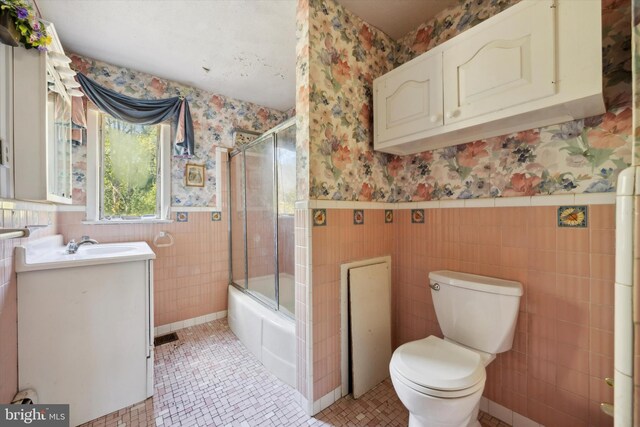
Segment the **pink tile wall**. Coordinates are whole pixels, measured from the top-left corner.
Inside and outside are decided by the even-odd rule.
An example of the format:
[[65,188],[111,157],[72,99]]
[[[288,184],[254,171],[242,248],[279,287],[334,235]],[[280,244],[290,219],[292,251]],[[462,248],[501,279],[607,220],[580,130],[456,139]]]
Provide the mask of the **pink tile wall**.
[[392,254],[394,246],[394,224],[384,224],[384,210],[365,210],[365,225],[353,225],[353,209],[327,209],[327,225],[312,227],[313,248],[312,252],[313,284],[313,395],[316,400],[338,387],[341,383],[340,362],[340,267],[343,263]]
[[310,283],[307,280],[307,275],[309,264],[307,255],[310,243],[308,237],[310,226],[310,211],[307,209],[296,209],[294,218],[295,222],[295,306],[296,320],[297,358],[297,389],[307,400],[314,397],[309,394],[307,377],[308,371],[307,360],[309,356],[307,352],[307,329],[309,317],[309,306],[308,295]]
[[29,240],[55,234],[56,230],[56,214],[52,212],[42,212],[22,210],[0,210],[0,227],[15,228],[21,228],[26,225],[41,224],[52,224],[48,228],[35,231],[33,235],[28,239],[0,240],[0,254],[2,258],[0,262],[0,403],[9,403],[17,391],[18,386],[17,355],[17,293],[13,254],[15,246],[23,244]]
[[489,366],[485,394],[488,398],[546,426],[612,426],[612,419],[600,413],[599,402],[612,402],[613,395],[602,379],[613,375],[614,214],[614,205],[589,206],[589,229],[569,229],[556,227],[556,207],[452,209],[425,210],[426,224],[410,224],[410,211],[396,211],[396,233],[394,267],[396,345],[432,334],[441,335],[427,284],[429,271],[447,269],[516,280],[523,282],[524,290],[513,349],[499,356]]
[[340,385],[339,269],[342,263],[389,254],[393,256],[393,336],[395,346],[433,334],[441,335],[426,279],[430,271],[446,269],[517,280],[523,283],[525,290],[522,300],[513,349],[501,355],[489,366],[485,395],[492,400],[547,426],[608,426],[613,420],[600,412],[599,403],[613,400],[611,392],[602,379],[613,374],[614,205],[594,205],[589,207],[589,227],[585,229],[563,229],[556,226],[556,207],[449,209],[425,210],[425,224],[411,224],[409,210],[395,210],[394,224],[384,224],[383,210],[365,210],[365,226],[353,225],[353,210],[327,210],[327,226],[312,227],[313,307],[313,400],[318,399]]
[[[77,240],[83,235],[88,235],[102,243],[133,241],[146,241],[156,254],[157,258],[154,262],[154,292],[155,326],[162,325],[211,313],[226,310],[229,264],[227,213],[222,211],[222,221],[211,221],[211,212],[189,212],[189,222],[176,222],[165,224],[86,225],[81,223],[85,213],[79,212],[62,212],[58,214],[58,231],[64,235],[65,241],[73,238]],[[172,247],[160,248],[153,245],[153,239],[161,231],[167,231],[173,235],[175,243]]]

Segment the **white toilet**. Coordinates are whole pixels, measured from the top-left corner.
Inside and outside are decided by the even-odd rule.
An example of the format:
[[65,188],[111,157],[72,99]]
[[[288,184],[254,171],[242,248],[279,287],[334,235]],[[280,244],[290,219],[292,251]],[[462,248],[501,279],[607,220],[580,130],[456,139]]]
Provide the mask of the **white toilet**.
[[445,339],[432,336],[404,344],[394,351],[390,364],[390,374],[395,389],[401,401],[410,412],[409,427],[480,427],[477,419],[480,401],[486,378],[485,367],[494,359],[496,354],[511,349],[523,286],[517,282],[451,271],[436,271],[429,274],[431,292],[438,320]]

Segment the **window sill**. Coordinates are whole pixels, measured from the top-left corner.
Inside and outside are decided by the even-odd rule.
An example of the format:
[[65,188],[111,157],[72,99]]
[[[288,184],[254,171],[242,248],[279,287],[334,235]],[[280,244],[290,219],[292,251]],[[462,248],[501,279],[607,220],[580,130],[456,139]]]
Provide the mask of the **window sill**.
[[117,225],[140,224],[164,224],[173,223],[175,220],[167,219],[145,219],[147,220],[139,219],[132,220],[86,220],[82,221],[82,224],[89,225]]

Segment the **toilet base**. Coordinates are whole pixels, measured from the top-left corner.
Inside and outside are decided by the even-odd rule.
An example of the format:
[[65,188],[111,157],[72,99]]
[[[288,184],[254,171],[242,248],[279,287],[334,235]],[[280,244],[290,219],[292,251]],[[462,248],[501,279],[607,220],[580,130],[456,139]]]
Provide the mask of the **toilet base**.
[[[409,420],[408,427],[450,427],[450,424],[434,424],[432,420],[429,424],[425,424],[425,422],[418,417],[410,413],[409,416]],[[461,427],[481,427],[480,422],[476,419],[472,419],[465,422]]]
[[[421,420],[416,416],[410,413],[409,414],[409,427],[425,427],[428,425]],[[469,420],[470,422],[459,427],[482,427],[477,419],[473,420]],[[428,426],[431,427],[441,427],[440,425],[436,425],[431,422]],[[447,423],[446,427],[450,427]],[[445,426],[443,423],[442,426]]]
[[[409,420],[408,427],[453,427],[450,422],[440,423],[436,422],[430,416],[430,420],[426,420],[410,412],[409,415]],[[454,427],[482,427],[478,419],[479,413],[479,399],[468,418],[464,419],[460,425]]]

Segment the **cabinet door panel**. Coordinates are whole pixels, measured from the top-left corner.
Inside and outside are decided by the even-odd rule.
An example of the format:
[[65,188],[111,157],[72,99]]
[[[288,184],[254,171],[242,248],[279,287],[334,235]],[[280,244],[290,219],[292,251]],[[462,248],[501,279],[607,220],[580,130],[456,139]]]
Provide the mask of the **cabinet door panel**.
[[383,77],[376,82],[375,122],[376,129],[376,143],[382,142],[430,129],[443,124],[442,111],[442,59],[440,54],[419,58],[407,64],[403,67]]
[[549,0],[533,1],[529,7],[514,14],[509,14],[481,32],[470,37],[461,36],[462,40],[444,51],[443,65],[445,78],[444,85],[444,100],[445,122],[452,123],[552,95],[556,93],[555,76],[555,25],[553,1]]

